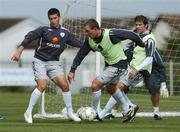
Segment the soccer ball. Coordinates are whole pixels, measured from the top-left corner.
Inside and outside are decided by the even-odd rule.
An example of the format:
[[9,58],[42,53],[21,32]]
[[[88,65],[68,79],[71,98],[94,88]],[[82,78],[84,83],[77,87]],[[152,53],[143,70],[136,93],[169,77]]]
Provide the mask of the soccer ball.
[[80,107],[77,111],[77,115],[80,117],[81,116],[83,111],[85,111],[85,108],[87,107]]
[[90,107],[82,107],[78,109],[77,112],[78,115],[82,120],[86,120],[91,121],[96,117],[96,113],[94,109]]

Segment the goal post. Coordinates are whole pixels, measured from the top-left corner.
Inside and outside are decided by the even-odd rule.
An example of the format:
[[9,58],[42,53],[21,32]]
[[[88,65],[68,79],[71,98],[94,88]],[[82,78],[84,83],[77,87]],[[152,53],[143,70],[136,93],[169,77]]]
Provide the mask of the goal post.
[[[155,35],[157,39],[158,47],[165,62],[167,78],[167,86],[171,96],[167,99],[160,98],[160,110],[162,117],[167,117],[180,116],[180,75],[180,39],[180,29],[179,25],[180,19],[180,15],[169,15],[159,14],[156,18],[152,15],[148,13],[148,18],[149,16],[153,26],[152,31]],[[102,69],[104,65],[103,59],[99,59],[96,61],[95,57],[97,57],[92,51],[83,61],[76,71],[76,79],[70,86],[72,93],[72,100],[74,111],[83,106],[91,106],[91,95],[90,84],[92,80],[96,77],[97,73],[95,69],[98,67]],[[38,114],[35,114],[34,117],[39,118],[67,118],[65,114],[62,111],[65,106],[62,98],[62,94],[61,90],[50,81],[46,90],[43,94],[42,99],[39,104],[38,110]],[[73,32],[78,37],[84,42],[85,36],[83,28],[84,23],[87,19],[92,17],[95,18],[96,3],[76,2],[73,0],[73,9],[68,5],[67,9],[70,9],[74,11],[81,9],[83,11],[90,8],[89,14],[85,17],[68,17],[68,15],[64,15],[63,20],[63,26]],[[104,14],[113,14],[118,11],[124,12],[121,10],[113,10],[115,9],[101,7],[101,14],[102,18],[100,23],[102,28],[121,28],[131,30],[133,30],[133,19],[136,15],[128,16],[112,16],[108,17]],[[153,117],[152,109],[152,105],[150,99],[149,93],[145,87],[136,88],[136,89],[128,94],[131,100],[140,105],[141,109],[141,112],[137,113],[138,117]],[[76,54],[78,50],[71,47],[68,47],[60,58],[60,63],[64,58],[66,63],[63,64],[65,68],[65,73],[68,73],[72,63],[73,59]],[[103,92],[100,105],[102,109],[103,108],[110,96],[103,88]],[[168,54],[169,49],[171,49],[171,55]],[[122,117],[121,113],[118,113],[117,116]],[[128,42],[124,41],[121,43],[125,44]],[[68,10],[65,11],[65,12],[69,14]],[[169,61],[169,55],[171,59]],[[99,63],[97,67],[97,63]]]

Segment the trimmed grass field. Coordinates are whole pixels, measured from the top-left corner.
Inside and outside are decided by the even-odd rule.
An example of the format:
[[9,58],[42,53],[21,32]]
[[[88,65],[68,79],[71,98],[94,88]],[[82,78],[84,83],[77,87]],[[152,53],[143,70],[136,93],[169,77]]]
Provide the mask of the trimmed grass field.
[[[101,121],[103,122],[86,122],[84,121],[80,123],[76,123],[68,120],[56,119],[50,119],[46,120],[38,119],[34,119],[34,123],[32,124],[28,124],[24,122],[24,119],[23,114],[27,106],[27,104],[29,100],[30,93],[29,92],[25,93],[0,93],[0,114],[4,115],[8,118],[4,120],[0,120],[0,132],[114,132],[116,131],[129,132],[179,132],[180,130],[180,117],[167,117],[160,121],[155,121],[152,117],[144,118],[137,118],[133,121],[135,122],[123,124],[120,119]],[[168,109],[174,111],[172,110],[180,111],[180,97],[178,96],[174,96],[167,99],[161,99],[161,110],[168,108]],[[151,112],[151,106],[148,94],[143,96],[141,95],[130,95],[131,99],[135,102],[139,104],[141,104],[141,108],[142,110],[144,105],[146,109],[150,108],[149,112],[150,110]],[[37,111],[37,107],[36,106],[35,111]]]

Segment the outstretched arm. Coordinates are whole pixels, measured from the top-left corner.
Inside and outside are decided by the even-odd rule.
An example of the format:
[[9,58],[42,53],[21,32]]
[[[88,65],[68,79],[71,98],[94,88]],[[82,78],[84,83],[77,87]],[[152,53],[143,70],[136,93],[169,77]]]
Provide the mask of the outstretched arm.
[[68,78],[68,80],[71,84],[72,79],[73,81],[75,77],[75,71],[79,65],[80,65],[82,61],[89,52],[90,52],[91,48],[90,49],[88,41],[87,39],[84,43],[84,44],[80,49],[75,57],[73,61],[73,63],[71,67],[70,71],[67,78]]
[[28,43],[29,45],[32,41],[37,39],[41,37],[43,33],[43,29],[44,28],[40,27],[36,29],[27,33],[24,38],[24,39],[21,44],[19,48],[17,50],[13,55],[11,58],[12,61],[19,61],[19,60],[24,49],[24,48],[28,46]]
[[78,47],[78,48],[83,46],[83,42],[82,44],[81,42],[73,33],[69,32],[68,36],[68,40],[67,44],[68,44],[74,47]]
[[111,29],[110,32],[110,38],[112,42],[113,43],[115,44],[119,42],[124,40],[129,39],[136,43],[136,45],[139,45],[141,47],[145,47],[145,45],[139,35],[134,32],[128,30],[120,29]]
[[131,42],[127,44],[126,45],[124,49],[124,52],[127,58],[127,61],[130,63],[133,58],[133,56],[134,44],[133,46],[134,42]]
[[42,27],[40,27],[34,30],[29,32],[25,37],[20,46],[17,50],[13,55],[11,58],[12,61],[19,61],[19,60],[24,49],[24,48],[34,40],[41,37],[43,32],[43,31]]
[[19,60],[24,49],[23,45],[22,47],[21,45],[13,55],[11,58],[12,61],[19,61]]
[[25,49],[28,45],[29,44],[34,40],[41,38],[43,34],[43,27],[40,27],[32,31],[28,32],[27,36],[26,34],[25,37],[21,44]]

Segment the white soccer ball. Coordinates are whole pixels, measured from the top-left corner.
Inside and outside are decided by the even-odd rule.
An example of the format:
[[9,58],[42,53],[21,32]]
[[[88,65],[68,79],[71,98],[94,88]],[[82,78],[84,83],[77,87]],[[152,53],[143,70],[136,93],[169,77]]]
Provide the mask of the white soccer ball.
[[78,109],[77,112],[78,115],[82,120],[86,120],[91,121],[96,117],[96,113],[94,109],[90,107],[82,107]]
[[85,109],[85,107],[80,107],[77,111],[77,115],[80,117],[82,113]]

